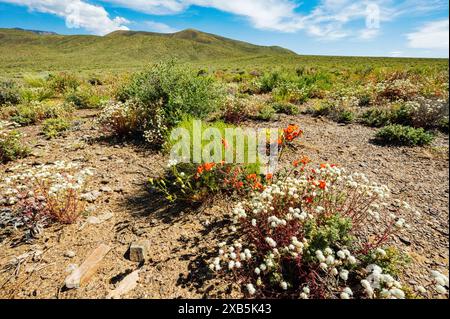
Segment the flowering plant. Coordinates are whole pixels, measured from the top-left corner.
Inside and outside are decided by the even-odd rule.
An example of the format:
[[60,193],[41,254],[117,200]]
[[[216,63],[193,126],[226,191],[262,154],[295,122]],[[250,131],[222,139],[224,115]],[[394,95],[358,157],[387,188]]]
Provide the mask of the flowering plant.
[[0,183],[0,206],[8,207],[8,214],[4,214],[1,219],[1,223],[5,226],[12,226],[16,228],[24,228],[26,237],[32,238],[41,233],[43,228],[55,222],[66,224],[74,223],[82,212],[84,207],[80,197],[86,186],[88,178],[94,174],[90,168],[81,169],[76,163],[58,161],[52,164],[40,165],[29,168],[24,165],[19,165],[10,169],[12,174],[4,178],[4,182]]
[[[326,164],[318,168],[309,169],[307,165],[308,160],[305,158],[295,162],[294,177],[286,174],[260,192],[253,192],[250,198],[237,204],[233,210],[234,222],[232,229],[235,233],[234,242],[220,243],[218,253],[209,266],[211,270],[219,273],[225,270],[230,271],[233,277],[245,285],[248,296],[267,297],[310,298],[405,298],[409,292],[391,273],[393,258],[389,257],[384,248],[389,242],[391,235],[408,226],[402,216],[405,211],[413,209],[407,204],[397,201],[390,201],[389,191],[386,186],[370,183],[363,174],[346,175],[343,169]],[[439,276],[442,285],[435,290],[445,291],[448,279]]]

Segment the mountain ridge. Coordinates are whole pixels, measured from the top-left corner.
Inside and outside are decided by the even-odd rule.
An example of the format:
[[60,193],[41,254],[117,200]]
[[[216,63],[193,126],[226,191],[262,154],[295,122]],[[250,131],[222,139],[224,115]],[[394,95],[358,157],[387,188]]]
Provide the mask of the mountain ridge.
[[98,67],[102,68],[111,64],[124,67],[128,65],[137,67],[163,59],[176,58],[185,62],[208,61],[270,57],[294,57],[299,56],[294,52],[278,46],[261,46],[192,29],[188,29],[173,33],[160,33],[141,31],[116,31],[103,36],[89,35],[64,35],[33,30],[13,29],[0,29],[0,69],[9,64],[19,64],[19,67],[28,68],[33,65],[45,70]]

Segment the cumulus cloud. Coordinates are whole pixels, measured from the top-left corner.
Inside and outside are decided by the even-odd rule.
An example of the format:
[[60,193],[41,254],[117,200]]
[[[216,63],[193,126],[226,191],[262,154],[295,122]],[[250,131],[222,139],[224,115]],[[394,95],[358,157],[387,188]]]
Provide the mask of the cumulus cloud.
[[419,29],[415,32],[407,34],[408,41],[408,46],[412,48],[421,49],[449,49],[449,19],[444,19],[446,20],[441,20],[430,22],[424,25]]
[[95,34],[102,35],[118,30],[128,30],[126,24],[130,23],[126,18],[120,17],[111,18],[108,13],[103,7],[95,5],[79,0],[0,0],[0,1],[17,5],[26,6],[29,10],[56,15],[64,18],[68,28],[82,28]]

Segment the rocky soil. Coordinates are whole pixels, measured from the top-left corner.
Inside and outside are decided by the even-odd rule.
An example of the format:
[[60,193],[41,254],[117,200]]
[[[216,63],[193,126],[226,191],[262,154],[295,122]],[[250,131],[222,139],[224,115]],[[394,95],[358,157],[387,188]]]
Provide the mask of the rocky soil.
[[[231,204],[220,198],[195,209],[168,205],[157,196],[148,192],[145,187],[146,180],[161,173],[167,162],[167,158],[142,146],[114,140],[104,136],[95,123],[96,111],[78,111],[77,126],[63,137],[48,141],[39,135],[39,126],[19,129],[27,134],[27,142],[33,150],[33,156],[0,167],[0,178],[7,178],[10,168],[20,163],[31,165],[50,163],[59,160],[78,162],[94,168],[96,173],[89,186],[92,196],[85,215],[75,224],[65,226],[57,225],[46,229],[42,237],[29,244],[11,247],[13,237],[0,242],[0,298],[105,298],[127,274],[139,269],[138,286],[122,297],[137,298],[163,298],[240,297],[239,285],[229,286],[209,276],[206,267],[208,259],[215,250],[216,244],[227,236],[227,216]],[[301,116],[282,116],[270,124],[249,122],[245,124],[251,125],[280,127],[290,123],[298,123],[305,132],[293,157],[307,155],[317,163],[330,162],[352,171],[363,172],[374,181],[388,185],[396,196],[408,202],[422,213],[422,217],[410,216],[411,229],[407,235],[395,238],[400,248],[410,253],[413,259],[406,279],[411,285],[427,283],[429,269],[436,269],[448,275],[449,241],[449,183],[448,136],[440,135],[433,146],[424,148],[384,147],[373,143],[374,130],[360,125],[340,125],[327,120]],[[85,259],[102,242],[112,248],[100,263],[97,271],[87,284],[78,289],[63,289],[64,281],[68,274]],[[130,261],[127,252],[131,242],[149,240],[149,260],[143,263]]]

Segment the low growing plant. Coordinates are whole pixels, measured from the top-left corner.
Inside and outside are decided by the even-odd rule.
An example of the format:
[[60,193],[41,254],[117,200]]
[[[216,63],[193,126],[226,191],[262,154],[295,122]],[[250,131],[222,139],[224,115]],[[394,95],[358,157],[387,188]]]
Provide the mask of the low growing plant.
[[434,139],[434,135],[426,131],[422,128],[417,129],[412,127],[405,126],[399,125],[389,125],[379,130],[376,134],[376,139],[379,143],[391,145],[420,146],[430,144]]

